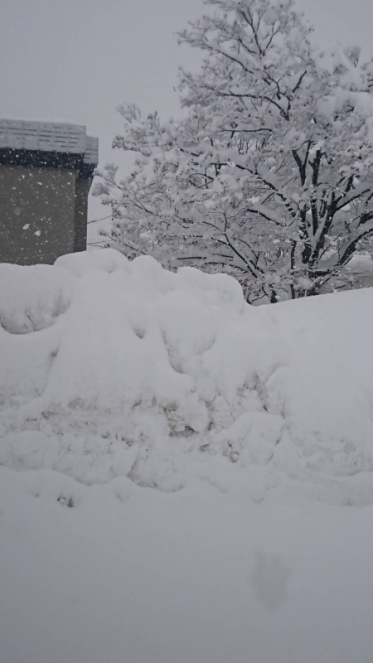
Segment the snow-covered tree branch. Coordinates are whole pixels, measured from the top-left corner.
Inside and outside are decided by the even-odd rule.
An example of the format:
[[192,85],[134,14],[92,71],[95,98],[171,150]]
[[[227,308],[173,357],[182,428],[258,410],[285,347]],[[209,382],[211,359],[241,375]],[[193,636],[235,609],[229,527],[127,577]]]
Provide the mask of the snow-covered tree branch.
[[293,0],[208,0],[212,13],[204,16],[179,35],[180,40],[204,52],[205,58],[199,73],[180,72],[180,99],[187,112],[185,119],[162,123],[156,112],[144,118],[136,105],[123,105],[119,110],[124,120],[124,133],[114,139],[113,146],[136,153],[136,163],[132,175],[119,183],[114,165],[105,169],[96,190],[104,202],[112,207],[114,223],[109,240],[127,254],[149,252],[170,268],[189,263],[210,270],[224,270],[236,276],[244,287],[248,301],[281,299],[316,294],[340,277],[356,251],[368,245],[373,234],[373,127],[372,62],[362,62],[358,49],[324,54],[316,52],[309,40],[311,30],[294,8]]

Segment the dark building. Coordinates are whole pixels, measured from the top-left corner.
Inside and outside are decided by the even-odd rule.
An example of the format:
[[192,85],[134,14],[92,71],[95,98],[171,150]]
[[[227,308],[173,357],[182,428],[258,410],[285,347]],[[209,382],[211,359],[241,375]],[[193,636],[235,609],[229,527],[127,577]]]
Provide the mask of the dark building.
[[52,263],[62,254],[86,250],[88,195],[98,158],[98,139],[86,135],[85,127],[76,125],[5,120],[0,120],[0,262],[10,262],[23,265],[39,263]]

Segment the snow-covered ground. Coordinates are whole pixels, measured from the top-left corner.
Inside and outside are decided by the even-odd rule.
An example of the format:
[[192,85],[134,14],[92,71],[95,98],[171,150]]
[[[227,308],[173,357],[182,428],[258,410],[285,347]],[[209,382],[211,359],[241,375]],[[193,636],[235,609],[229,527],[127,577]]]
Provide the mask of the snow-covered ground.
[[0,589],[0,663],[234,663],[372,663],[373,648],[373,288],[258,308],[245,305],[239,285],[226,275],[207,275],[186,267],[173,275],[145,256],[130,263],[120,254],[110,249],[61,257],[53,267],[0,265]]

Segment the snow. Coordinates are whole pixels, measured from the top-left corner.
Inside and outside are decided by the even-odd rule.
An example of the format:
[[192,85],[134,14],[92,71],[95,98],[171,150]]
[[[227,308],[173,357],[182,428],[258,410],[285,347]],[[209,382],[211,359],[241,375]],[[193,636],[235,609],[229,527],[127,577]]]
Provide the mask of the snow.
[[83,663],[194,663],[313,663],[370,663],[373,641],[372,527],[373,508],[350,509],[300,500],[284,503],[254,504],[244,496],[220,493],[207,484],[194,485],[171,495],[140,487],[122,476],[104,485],[85,486],[60,473],[43,470],[15,473],[1,467],[2,520],[0,626],[2,660],[12,663],[63,663],[77,660]]
[[373,271],[373,259],[370,254],[361,252],[355,255],[350,261],[348,265],[349,271],[351,273],[364,274],[362,273],[371,274]]
[[36,265],[31,268],[12,264],[0,263],[0,323],[2,328],[13,334],[22,334],[40,330],[51,325],[55,318],[66,310],[71,300],[73,279],[63,271],[55,267],[44,265]]
[[312,663],[370,663],[373,649],[372,572],[373,546],[373,357],[371,347],[373,328],[373,288],[256,308],[245,304],[239,284],[226,275],[208,275],[188,267],[171,274],[148,256],[129,261],[111,248],[64,256],[53,266],[0,265],[0,529],[0,624],[1,660],[13,663],[81,662],[176,663]]
[[[2,326],[0,338],[3,369],[1,373],[2,429],[1,463],[8,467],[35,468],[35,458],[42,458],[48,437],[54,456],[47,454],[46,466],[65,473],[84,483],[106,482],[118,475],[129,475],[138,484],[170,491],[187,486],[193,477],[205,476],[207,466],[212,484],[235,483],[237,475],[249,476],[255,464],[261,466],[281,490],[296,489],[333,503],[369,504],[373,502],[373,384],[370,346],[373,329],[372,289],[258,308],[246,305],[239,284],[225,274],[209,275],[192,268],[181,268],[176,274],[164,270],[153,258],[142,256],[131,262],[113,249],[61,256],[54,266],[37,265],[29,267],[1,264],[0,318]],[[38,447],[37,434],[41,435],[39,453],[29,450],[26,440],[30,433],[32,450]]]

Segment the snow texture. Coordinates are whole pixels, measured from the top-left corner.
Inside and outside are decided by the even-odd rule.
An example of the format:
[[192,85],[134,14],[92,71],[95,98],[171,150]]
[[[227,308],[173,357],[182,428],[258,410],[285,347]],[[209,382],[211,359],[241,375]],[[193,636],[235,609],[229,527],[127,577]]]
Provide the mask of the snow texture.
[[373,288],[256,308],[246,305],[237,282],[226,275],[207,275],[189,267],[171,274],[147,256],[131,261],[110,249],[64,256],[53,266],[0,266],[1,423],[0,430],[0,661],[6,663],[196,663],[371,663],[373,647],[372,574],[373,544],[373,383],[372,376]]
[[53,469],[86,484],[104,483],[123,475],[138,485],[173,492],[189,485],[198,478],[226,491],[242,491],[258,502],[268,493],[301,492],[312,498],[336,504],[373,504],[373,361],[371,345],[373,330],[373,289],[325,296],[259,308],[246,305],[238,282],[224,274],[209,275],[188,267],[171,274],[150,257],[138,257],[130,263],[121,253],[108,249],[63,256],[52,266],[0,265],[0,344],[2,363],[0,382],[1,421],[0,464],[15,470]]
[[357,509],[287,498],[255,504],[244,494],[223,493],[201,481],[173,494],[137,486],[126,477],[117,477],[106,484],[86,486],[61,473],[45,469],[19,472],[0,467],[1,540],[0,553],[0,635],[1,661],[5,663],[104,663],[326,663],[371,663],[373,647],[373,598],[372,565],[373,552],[372,505]]

